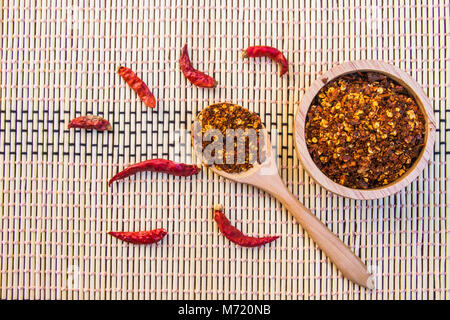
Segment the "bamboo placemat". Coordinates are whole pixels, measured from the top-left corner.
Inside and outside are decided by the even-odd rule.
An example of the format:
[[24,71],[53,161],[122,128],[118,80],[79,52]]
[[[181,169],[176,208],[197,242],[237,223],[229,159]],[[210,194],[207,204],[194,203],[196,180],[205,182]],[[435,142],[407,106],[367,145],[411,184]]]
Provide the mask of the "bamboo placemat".
[[[450,297],[449,262],[449,148],[445,141],[450,138],[450,64],[450,5],[448,1],[345,1],[345,5],[332,1],[191,1],[187,4],[175,0],[147,1],[5,1],[1,3],[0,138],[0,179],[1,299],[386,299],[444,299]],[[299,165],[292,136],[295,110],[306,88],[324,71],[341,62],[356,59],[380,59],[402,68],[421,84],[433,103],[438,126],[434,155],[428,167],[413,184],[394,196],[373,201],[356,201],[336,196],[316,185]],[[292,192],[340,237],[378,275],[377,290],[369,292],[350,283],[342,277],[276,200],[256,189],[225,181],[204,168],[198,176],[188,179],[148,173],[108,188],[106,180],[127,164],[154,157],[185,158],[189,151],[183,136],[195,114],[210,103],[229,100],[259,113],[268,128],[275,131],[280,172]],[[271,245],[253,249],[237,247],[221,236],[212,218],[212,204],[222,202],[231,221],[248,234],[282,234],[281,238]],[[214,75],[220,85],[214,90],[197,89],[186,81],[179,70],[178,56],[186,42],[195,66]],[[276,65],[262,59],[242,60],[239,50],[254,44],[272,45],[282,50],[290,62],[289,77],[278,78]],[[159,245],[135,246],[120,242],[105,233],[111,230],[141,230],[164,226],[170,233]],[[147,83],[157,98],[157,108],[146,108],[115,72],[119,64],[133,68]],[[110,120],[114,129],[110,134],[66,129],[70,119],[88,113],[98,114]]]

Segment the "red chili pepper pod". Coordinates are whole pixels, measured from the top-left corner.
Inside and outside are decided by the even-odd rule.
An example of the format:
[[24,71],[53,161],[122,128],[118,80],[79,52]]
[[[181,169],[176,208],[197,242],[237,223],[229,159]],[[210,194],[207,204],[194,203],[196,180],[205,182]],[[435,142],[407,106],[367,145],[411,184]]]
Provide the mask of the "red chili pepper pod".
[[252,46],[242,51],[243,58],[265,57],[269,58],[280,65],[280,70],[279,75],[280,77],[288,71],[288,63],[286,58],[281,51],[275,48],[267,46]]
[[199,168],[195,165],[190,165],[182,163],[177,163],[170,160],[164,159],[151,159],[131,165],[115,175],[109,181],[108,185],[111,185],[114,181],[118,180],[123,179],[139,172],[143,172],[148,171],[165,173],[177,176],[189,176],[197,174],[199,172]]
[[105,119],[99,116],[89,115],[85,115],[87,116],[81,116],[74,119],[70,121],[69,125],[68,123],[68,128],[76,128],[91,129],[100,131],[104,131],[106,130],[111,131],[112,127],[110,123]]
[[218,225],[219,229],[224,236],[232,242],[245,247],[254,247],[261,246],[274,241],[279,238],[279,236],[259,237],[252,237],[244,235],[242,232],[233,226],[223,212],[221,205],[214,205],[214,218]]
[[139,78],[132,70],[126,67],[121,66],[117,69],[119,74],[132,89],[137,93],[139,97],[144,103],[147,107],[154,108],[156,105],[156,100],[154,96],[144,81]]
[[161,228],[147,231],[131,232],[108,232],[108,234],[121,240],[127,242],[135,244],[150,244],[155,243],[161,240],[167,235],[167,231]]
[[217,82],[210,76],[204,73],[193,68],[192,63],[189,57],[187,50],[187,44],[183,47],[179,62],[180,64],[180,68],[185,77],[193,84],[199,87],[208,88],[213,88],[217,86]]

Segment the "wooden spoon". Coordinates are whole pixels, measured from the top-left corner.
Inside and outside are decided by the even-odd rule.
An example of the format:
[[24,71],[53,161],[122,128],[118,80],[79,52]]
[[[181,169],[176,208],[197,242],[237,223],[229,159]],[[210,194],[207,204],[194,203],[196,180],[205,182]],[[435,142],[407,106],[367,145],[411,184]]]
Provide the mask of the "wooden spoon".
[[[245,183],[259,188],[269,193],[281,202],[294,217],[299,224],[307,231],[309,235],[319,246],[342,273],[345,277],[353,282],[370,289],[374,289],[374,280],[373,276],[369,274],[366,267],[360,259],[307,208],[297,200],[296,196],[289,191],[278,172],[275,160],[271,155],[271,144],[265,127],[263,130],[266,143],[266,157],[264,163],[260,164],[255,164],[249,170],[236,174],[232,173],[228,173],[217,168],[214,165],[210,166],[211,170],[219,175],[236,182]],[[205,164],[206,162],[203,157],[201,152],[202,148],[197,139],[193,139],[194,151],[198,158]],[[192,128],[201,124],[196,117]]]

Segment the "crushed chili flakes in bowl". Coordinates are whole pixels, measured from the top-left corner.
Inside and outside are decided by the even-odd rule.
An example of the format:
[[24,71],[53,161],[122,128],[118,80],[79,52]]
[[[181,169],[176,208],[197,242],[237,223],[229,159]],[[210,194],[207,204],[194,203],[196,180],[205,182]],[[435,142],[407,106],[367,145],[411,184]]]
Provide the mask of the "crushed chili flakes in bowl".
[[305,128],[306,143],[310,154],[314,162],[324,174],[334,181],[349,188],[362,189],[370,189],[384,186],[393,182],[406,173],[419,156],[424,146],[425,138],[425,117],[415,100],[404,87],[384,74],[375,72],[356,72],[341,76],[331,81],[321,89],[314,99],[307,113]]

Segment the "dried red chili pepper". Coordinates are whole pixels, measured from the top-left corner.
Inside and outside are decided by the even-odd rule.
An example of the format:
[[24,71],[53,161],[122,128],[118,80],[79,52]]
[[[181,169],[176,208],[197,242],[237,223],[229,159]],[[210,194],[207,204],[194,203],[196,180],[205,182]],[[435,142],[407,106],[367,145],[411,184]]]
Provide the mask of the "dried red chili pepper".
[[277,49],[272,47],[266,46],[252,46],[242,51],[243,58],[266,57],[271,59],[280,65],[280,71],[279,73],[280,77],[288,71],[288,63],[286,57]]
[[111,131],[112,127],[110,123],[105,119],[99,116],[89,115],[85,115],[87,116],[81,116],[74,119],[69,122],[68,128],[75,128],[94,129],[100,131],[104,131],[106,130]]
[[271,242],[279,238],[279,236],[259,237],[252,237],[244,235],[242,232],[233,226],[223,212],[221,205],[214,205],[214,218],[217,223],[220,230],[223,235],[232,242],[245,247],[255,247],[263,245]]
[[199,87],[208,88],[213,88],[217,86],[217,82],[210,76],[204,73],[193,68],[192,63],[188,55],[187,48],[187,43],[182,50],[181,56],[179,61],[181,70],[185,77],[193,84]]
[[151,108],[154,108],[156,104],[156,101],[154,96],[147,86],[144,81],[142,81],[131,69],[122,66],[117,69],[119,74],[134,91],[138,94],[139,98],[143,101],[145,105]]
[[114,181],[126,178],[136,173],[141,172],[147,171],[160,172],[171,174],[177,176],[189,176],[197,174],[199,172],[199,168],[195,165],[190,165],[182,163],[177,163],[170,160],[162,159],[153,159],[144,161],[131,165],[125,169],[118,173],[112,178],[109,181],[108,185],[111,185]]
[[167,233],[166,229],[159,228],[161,229],[156,229],[147,231],[131,232],[108,232],[108,234],[121,240],[127,242],[135,244],[150,244],[155,243],[159,241],[164,238]]

